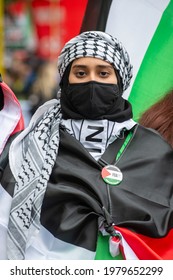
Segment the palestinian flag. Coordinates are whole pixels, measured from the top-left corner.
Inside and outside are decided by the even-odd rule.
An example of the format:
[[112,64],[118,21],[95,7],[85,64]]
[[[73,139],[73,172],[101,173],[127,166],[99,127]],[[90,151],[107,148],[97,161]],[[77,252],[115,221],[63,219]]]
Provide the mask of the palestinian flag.
[[1,154],[9,137],[15,133],[24,129],[24,121],[20,104],[12,90],[10,89],[6,83],[1,80],[0,83],[0,119],[1,127],[0,148],[0,154]]
[[[133,139],[126,148],[124,152],[126,156],[121,156],[116,164],[123,175],[123,180],[117,185],[106,184],[101,175],[102,168],[78,141],[62,129],[60,133],[60,143],[58,155],[49,180],[41,209],[41,227],[32,234],[28,234],[25,255],[25,259],[78,259],[82,260],[137,259],[173,259],[173,238],[172,221],[173,217],[172,192],[172,184],[173,180],[172,165],[173,151],[164,141],[151,131],[139,126],[134,134]],[[6,259],[7,234],[8,222],[15,180],[7,166],[1,180],[0,193],[0,242],[1,246],[0,259]],[[14,175],[17,179],[16,167],[18,168],[19,151],[23,146],[20,140],[26,137],[29,129],[33,129],[36,119],[42,117],[38,113],[43,114],[44,109],[48,109],[46,103],[33,117],[30,126],[21,133],[13,142],[11,147],[10,162]],[[21,196],[19,200],[21,207],[16,218],[23,221],[25,226],[28,216],[27,197]],[[114,232],[111,225],[113,220],[116,224]],[[116,156],[110,153],[110,163]],[[145,180],[141,180],[141,173],[146,175]],[[36,149],[33,159],[35,165]],[[144,145],[141,151],[141,141]],[[108,233],[113,232],[112,238]],[[15,243],[20,240],[16,238]],[[32,163],[30,166],[32,171]]]
[[134,119],[137,121],[143,111],[144,111],[164,95],[171,89],[173,88],[173,74],[172,76],[173,62],[172,58],[173,42],[172,22],[173,14],[173,0],[167,0],[159,1],[153,0],[149,1],[143,0],[138,1],[132,0],[121,0],[107,1],[101,0],[94,1],[90,0],[88,4],[81,29],[81,32],[94,29],[108,32],[120,40],[126,48],[130,56],[133,67],[133,79],[129,88],[124,94],[124,97],[130,101],[133,105]]
[[100,259],[111,260],[115,259],[124,260],[122,259],[129,260],[173,260],[173,246],[172,242],[173,238],[173,230],[170,231],[166,237],[160,238],[153,238],[137,233],[126,228],[114,226],[116,230],[119,234],[121,239],[106,237],[99,236],[97,248],[96,259]]
[[[79,246],[67,243],[59,239],[56,239],[52,233],[42,226],[40,232],[34,240],[32,247],[27,254],[27,259],[59,259],[63,258],[68,260],[73,259],[87,260],[88,259],[109,260],[113,260],[117,259],[121,260],[125,259],[130,260],[173,260],[173,231],[171,230],[167,236],[163,238],[153,238],[140,234],[134,232],[122,227],[115,227],[116,231],[120,234],[122,240],[117,240],[108,236],[99,235],[96,253],[91,250],[88,250]],[[0,233],[1,231],[0,238],[1,243],[0,258],[2,260],[7,258],[6,243],[6,237],[8,225],[8,220],[11,203],[11,197],[0,184]],[[87,234],[91,234],[88,231]]]

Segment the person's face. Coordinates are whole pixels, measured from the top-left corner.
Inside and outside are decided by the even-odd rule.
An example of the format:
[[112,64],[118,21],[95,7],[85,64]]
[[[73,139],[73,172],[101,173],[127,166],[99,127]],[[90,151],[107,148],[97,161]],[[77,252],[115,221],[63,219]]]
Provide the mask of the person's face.
[[117,84],[117,79],[114,68],[111,64],[107,62],[97,58],[87,57],[83,58],[83,57],[77,59],[73,61],[70,72],[69,77],[69,82],[70,84],[77,83],[81,83],[85,82],[94,81],[98,82],[105,83]]

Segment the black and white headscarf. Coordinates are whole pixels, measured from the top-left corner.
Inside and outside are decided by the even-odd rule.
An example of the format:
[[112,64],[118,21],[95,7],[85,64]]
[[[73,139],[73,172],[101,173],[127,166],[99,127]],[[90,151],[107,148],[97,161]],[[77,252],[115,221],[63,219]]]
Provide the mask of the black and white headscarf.
[[60,78],[61,79],[66,69],[70,62],[77,58],[84,57],[92,57],[99,58],[113,65],[117,71],[122,81],[123,91],[125,91],[129,85],[132,77],[132,66],[130,62],[129,56],[127,52],[120,41],[112,36],[104,32],[98,31],[89,31],[81,33],[81,34],[68,41],[62,50],[58,59],[58,67]]

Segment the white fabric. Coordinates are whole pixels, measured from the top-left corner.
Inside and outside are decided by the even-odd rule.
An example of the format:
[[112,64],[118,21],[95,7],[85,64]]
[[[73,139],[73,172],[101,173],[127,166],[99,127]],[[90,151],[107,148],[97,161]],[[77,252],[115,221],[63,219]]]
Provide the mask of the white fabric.
[[[27,245],[25,259],[30,260],[49,260],[53,259],[62,260],[74,260],[78,259],[83,260],[91,260],[95,258],[95,253],[80,247],[75,246],[57,239],[49,232],[42,226],[41,227],[39,233],[34,237],[32,237],[28,240]],[[7,259],[6,248],[6,242],[8,221],[11,205],[12,197],[0,186],[0,245],[0,260],[4,260]],[[123,246],[125,256],[127,260],[133,260],[138,259],[136,255],[130,247],[119,231],[117,231],[122,237],[121,241],[121,245]],[[110,237],[110,251],[114,257],[117,252],[117,244],[114,243]],[[102,233],[104,235],[108,233]]]
[[29,126],[16,137],[13,141],[10,147],[9,157],[9,161],[10,167],[15,178],[17,181],[17,177],[20,170],[22,158],[22,146],[20,145],[21,141],[32,129],[37,121],[42,118],[43,114],[51,107],[56,104],[57,104],[57,100],[55,99],[53,99],[43,104],[36,112],[31,119]]
[[[90,154],[97,160],[101,157],[105,150],[108,146],[110,144],[116,139],[120,136],[121,131],[125,128],[129,130],[137,123],[131,119],[126,121],[122,123],[119,123],[106,120],[77,120],[69,119],[67,120],[62,120],[62,124],[67,128],[67,131],[83,144],[84,147],[89,150]],[[98,133],[90,139],[89,138],[89,141],[87,137],[97,132],[96,126],[100,128],[100,132]],[[95,149],[95,151],[90,151],[90,149]],[[91,141],[93,140],[98,140],[96,141]],[[97,141],[100,140],[100,142]]]
[[[49,232],[45,228],[41,226],[39,233],[33,238],[32,237],[28,240],[27,245],[25,259],[30,260],[50,260],[57,259],[55,260],[66,259],[70,260],[74,259],[87,260],[94,259],[95,253],[80,247],[75,246],[57,239]],[[12,199],[10,195],[3,189],[0,184],[0,260],[6,260],[7,258],[6,246],[8,222]]]
[[0,184],[0,260],[4,260],[7,259],[6,241],[7,237],[7,231],[9,216],[11,205],[12,198],[11,197],[3,188]]
[[119,254],[120,250],[119,246],[122,246],[123,248],[124,253],[126,261],[127,260],[137,260],[138,258],[134,251],[133,251],[124,238],[122,234],[118,231],[115,232],[118,233],[121,237],[121,241],[119,242],[118,243],[113,241],[112,237],[110,237],[109,242],[109,246],[110,252],[113,257],[117,256]]
[[[66,257],[62,252],[68,248],[70,248],[69,253],[67,259],[94,259],[95,253],[89,251],[82,248],[79,248],[73,245],[66,244],[66,243],[54,238],[54,236],[41,226],[40,231],[33,237],[32,235],[27,241],[27,245],[25,257],[27,259],[65,259]],[[40,107],[31,120],[29,127],[23,131],[20,135],[16,137],[12,144],[10,148],[10,157],[9,155],[10,162],[10,166],[14,176],[16,179],[19,172],[21,164],[21,151],[22,151],[21,147],[20,142],[29,132],[34,126],[38,119],[41,119],[44,112],[57,103],[57,100],[51,100]],[[0,200],[3,211],[0,211],[0,241],[2,245],[0,256],[1,259],[6,259],[6,243],[7,231],[8,219],[12,200],[10,196],[2,189],[0,195],[1,200]],[[130,129],[135,123],[132,119],[123,124],[117,123],[116,124],[110,122],[110,126],[108,130],[107,127],[105,131],[108,135],[111,142],[115,139],[110,136],[114,135],[110,132],[114,131],[115,135],[119,135],[120,132],[123,127]],[[78,130],[80,126],[76,126],[75,132],[80,136],[79,130]],[[3,215],[1,218],[1,214]]]
[[[22,148],[21,159],[22,164],[18,174],[15,186],[10,215],[8,227],[7,246],[7,254],[9,259],[24,259],[25,257],[26,244],[30,236],[37,234],[41,225],[40,224],[40,214],[42,203],[52,169],[58,153],[59,141],[59,127],[61,120],[60,105],[57,99],[56,103],[47,110],[40,120],[39,118],[28,137],[24,139],[21,143]],[[9,152],[15,154],[15,147],[14,149]]]
[[21,109],[19,105],[15,101],[12,96],[10,92],[4,89],[3,88],[4,98],[4,106],[2,110],[0,110],[0,121],[1,127],[0,146],[0,154],[1,154],[6,143],[9,137],[14,130],[16,126],[20,119],[21,115]]
[[120,41],[112,36],[104,32],[100,31],[86,31],[73,38],[66,43],[60,54],[58,58],[58,67],[60,78],[61,79],[66,69],[70,62],[78,58],[83,57],[92,57],[101,59],[113,65],[118,72],[121,78],[122,82],[123,91],[129,86],[132,76],[132,67],[129,56],[127,52]]
[[128,89],[123,94],[124,98],[128,99],[129,95],[138,71],[146,51],[157,27],[161,18],[163,12],[171,0],[129,0],[117,0],[112,2],[106,26],[106,32],[118,38],[122,41],[125,47],[128,51],[133,67],[133,77],[130,85]]

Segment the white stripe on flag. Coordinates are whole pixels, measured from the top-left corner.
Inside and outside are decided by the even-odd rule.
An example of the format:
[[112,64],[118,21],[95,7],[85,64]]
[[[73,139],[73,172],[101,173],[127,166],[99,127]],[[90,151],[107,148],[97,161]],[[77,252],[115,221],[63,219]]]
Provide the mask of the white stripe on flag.
[[110,254],[114,257],[115,257],[121,252],[125,259],[128,260],[138,260],[138,258],[134,251],[132,249],[128,244],[119,230],[115,232],[121,236],[121,239],[115,243],[114,238],[110,237],[109,242],[109,246]]
[[[95,257],[95,252],[90,251],[86,249],[67,243],[56,238],[46,229],[43,227],[41,227],[40,231],[37,235],[32,237],[27,243],[26,254],[25,258],[28,260],[54,260],[78,260],[76,259],[83,260],[93,260]],[[0,184],[0,260],[4,260],[7,259],[6,250],[6,242],[8,222],[12,199],[10,195],[5,191]]]
[[42,260],[48,259],[48,260],[52,259],[63,260],[93,260],[95,257],[95,252],[90,251],[81,247],[79,247],[69,243],[67,243],[54,237],[48,230],[41,226],[39,234],[35,237],[31,238],[31,240],[27,243],[26,258],[26,259],[31,260],[35,259]]
[[120,40],[127,50],[130,56],[131,62],[133,66],[133,78],[130,86],[124,94],[124,98],[128,99],[131,89],[137,73],[147,49],[150,42],[158,25],[164,11],[170,1],[168,0],[164,0],[160,1],[154,0],[146,1],[148,0],[116,0],[112,2],[105,31],[111,34],[116,37]]

